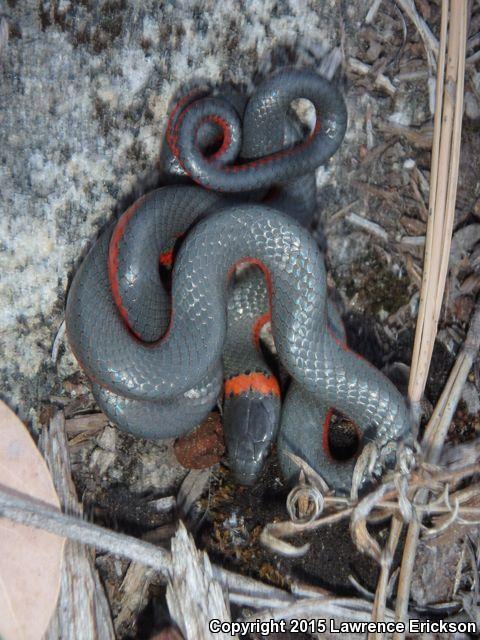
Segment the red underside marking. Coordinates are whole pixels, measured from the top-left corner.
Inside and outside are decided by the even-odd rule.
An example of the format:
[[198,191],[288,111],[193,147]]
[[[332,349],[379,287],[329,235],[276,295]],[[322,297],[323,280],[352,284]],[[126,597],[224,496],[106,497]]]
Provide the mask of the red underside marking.
[[[273,163],[277,160],[284,157],[294,156],[298,154],[311,144],[321,129],[321,120],[318,112],[316,110],[316,122],[313,130],[304,141],[291,147],[242,164],[226,166],[222,169],[227,173],[236,173],[250,169],[262,165]],[[178,146],[179,129],[187,111],[194,103],[186,107],[179,116],[175,124],[173,124],[175,117],[178,112],[189,100],[194,92],[192,92],[179,101],[172,112],[168,122],[166,135],[167,141],[172,153],[177,159],[185,173],[189,175],[191,179],[200,184],[202,184],[188,172],[180,159],[180,150]],[[221,117],[212,115],[206,118],[206,120],[212,120],[222,128],[224,135],[222,146],[216,153],[211,156],[211,159],[218,159],[228,147],[231,141],[231,134],[227,123]],[[214,186],[206,188],[216,188]],[[216,190],[221,191],[217,187]]]
[[171,267],[173,263],[173,249],[167,251],[160,254],[159,261],[162,266],[167,267]]
[[129,207],[125,213],[121,217],[116,225],[111,238],[109,247],[108,264],[108,272],[111,291],[116,305],[127,326],[131,329],[128,313],[123,304],[121,296],[118,278],[119,258],[119,246],[127,226],[133,216],[145,200],[146,196],[143,196]]
[[[182,169],[196,182],[205,188],[210,189],[215,188],[204,185],[193,177],[186,168],[180,157],[180,150],[178,146],[179,131],[183,121],[189,109],[193,107],[194,102],[185,107],[179,116],[172,130],[173,117],[178,111],[181,105],[182,101],[179,102],[172,114],[167,130],[167,142],[173,154],[177,159]],[[209,161],[218,160],[225,152],[231,144],[231,132],[228,123],[222,118],[218,116],[212,115],[204,118],[202,122],[212,121],[222,129],[223,135],[223,140],[220,149],[211,156],[206,158]],[[197,144],[195,143],[196,148],[199,154],[203,155]],[[187,100],[185,98],[182,103],[185,104]]]
[[[174,248],[166,251],[160,254],[159,261],[161,265],[167,268],[171,268],[173,266],[174,258]],[[176,241],[183,237],[185,233],[177,233],[174,237]]]
[[335,343],[344,351],[351,354],[357,358],[365,363],[372,368],[375,368],[373,364],[366,359],[366,358],[352,350],[347,346],[347,344],[335,336],[331,328],[327,324],[327,330],[330,336]]
[[271,314],[272,313],[268,312],[258,318],[255,323],[252,332],[252,338],[255,348],[260,351],[260,335],[261,331],[265,324],[271,321]]
[[176,146],[176,130],[178,125],[175,121],[176,116],[179,112],[193,97],[196,93],[200,93],[198,89],[194,89],[188,93],[179,100],[175,105],[171,113],[167,123],[166,131],[166,135],[167,143],[170,149],[176,157],[178,150]]
[[323,427],[322,440],[322,447],[325,453],[330,460],[333,460],[333,456],[331,454],[328,437],[329,435],[329,431],[334,411],[331,407],[327,413],[324,423]]
[[280,396],[280,389],[277,381],[274,376],[268,377],[263,374],[264,373],[255,372],[248,374],[241,374],[225,381],[224,388],[226,397],[232,394],[237,396],[249,391],[256,391],[262,394],[271,394],[276,396]]
[[[169,325],[165,333],[160,339],[155,342],[147,343],[132,329],[127,310],[124,308],[121,296],[118,278],[119,258],[119,246],[128,224],[140,206],[144,203],[146,196],[142,196],[121,216],[113,232],[110,242],[108,260],[108,271],[110,286],[113,298],[121,316],[130,332],[145,346],[154,347],[160,342],[166,339],[171,329],[173,321],[173,310],[172,312]],[[162,256],[166,255],[170,252],[166,252],[159,257],[161,262]]]
[[210,119],[222,129],[223,136],[222,143],[221,147],[213,154],[207,158],[211,161],[219,159],[228,149],[230,146],[232,138],[230,128],[227,122],[223,119],[218,116],[212,116]]

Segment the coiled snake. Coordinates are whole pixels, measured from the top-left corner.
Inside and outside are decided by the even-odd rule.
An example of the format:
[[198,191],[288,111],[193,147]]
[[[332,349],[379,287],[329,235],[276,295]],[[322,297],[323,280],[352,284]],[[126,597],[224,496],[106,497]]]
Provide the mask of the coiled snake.
[[[381,443],[403,437],[409,432],[408,412],[403,397],[383,374],[348,349],[326,297],[326,275],[323,257],[314,239],[301,223],[307,224],[315,203],[314,170],[337,150],[346,129],[345,105],[336,88],[313,72],[287,70],[270,77],[246,102],[217,96],[187,97],[173,110],[166,133],[170,148],[169,166],[186,173],[198,184],[165,186],[141,198],[101,235],[76,272],[68,296],[66,314],[67,332],[73,351],[89,378],[100,406],[117,425],[142,437],[163,438],[184,434],[201,421],[216,402],[225,376],[224,422],[230,461],[240,482],[253,483],[276,434],[281,464],[287,479],[296,473],[284,450],[290,450],[307,460],[335,489],[348,491],[353,463],[335,461],[328,453],[327,433],[330,406],[354,420],[363,437]],[[279,360],[292,379],[280,413],[280,386],[257,350],[259,329],[271,316],[272,332]],[[287,114],[293,98],[308,98],[316,108],[317,123],[311,135],[299,141],[300,131]],[[158,263],[169,264],[181,237],[171,276],[171,296],[161,282]],[[248,262],[256,266],[232,288],[228,284],[238,264]],[[207,156],[204,149],[221,134],[218,148]]]

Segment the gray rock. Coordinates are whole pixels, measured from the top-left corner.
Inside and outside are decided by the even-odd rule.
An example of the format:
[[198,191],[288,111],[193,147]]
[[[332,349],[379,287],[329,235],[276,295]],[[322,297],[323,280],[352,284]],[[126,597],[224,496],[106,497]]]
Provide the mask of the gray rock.
[[[156,166],[169,102],[182,85],[200,77],[214,83],[229,81],[251,85],[255,78],[287,63],[318,65],[321,58],[335,43],[338,17],[333,0],[309,3],[298,0],[239,3],[234,0],[167,1],[113,0],[72,2],[65,0],[10,2],[6,4],[0,37],[0,103],[1,157],[0,187],[3,209],[0,219],[0,383],[3,397],[22,417],[35,423],[39,401],[62,391],[58,374],[48,364],[52,341],[62,321],[66,290],[76,264],[106,220],[158,182]],[[76,370],[75,362],[68,350],[59,366],[63,374]],[[5,20],[9,27],[6,41]]]

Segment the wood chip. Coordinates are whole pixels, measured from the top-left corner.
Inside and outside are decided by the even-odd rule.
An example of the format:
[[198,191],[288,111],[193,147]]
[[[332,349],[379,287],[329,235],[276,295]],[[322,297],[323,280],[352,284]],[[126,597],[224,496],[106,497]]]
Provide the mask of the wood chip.
[[351,212],[346,215],[345,219],[353,225],[370,234],[375,236],[385,242],[389,241],[388,240],[388,235],[386,231],[378,224],[360,216],[353,212]]
[[[58,638],[82,638],[82,640],[95,640],[99,638],[113,640],[115,636],[109,607],[104,590],[96,569],[92,551],[80,543],[70,540],[66,544],[59,603],[55,616],[50,625],[45,640],[58,640]],[[48,463],[52,471],[53,478],[64,512],[70,515],[82,516],[82,507],[78,500],[71,473],[64,418],[62,412],[57,412],[50,422],[48,429],[41,430],[41,445]]]
[[102,413],[93,413],[89,414],[76,416],[67,420],[66,421],[66,432],[69,437],[74,437],[80,434],[85,434],[89,437],[94,435],[109,424],[107,417]]
[[385,133],[402,137],[415,147],[430,150],[432,146],[433,136],[433,128],[429,125],[417,128],[413,127],[409,127],[402,125],[390,122],[379,121],[377,124],[378,128]]
[[395,95],[396,91],[396,88],[388,77],[382,74],[375,74],[373,67],[355,58],[351,57],[348,60],[348,65],[353,72],[364,76],[371,75],[373,78],[373,82],[375,87],[383,90],[391,96]]
[[138,563],[131,563],[129,566],[124,578],[120,589],[121,595],[117,608],[118,613],[115,619],[115,627],[118,635],[121,630],[123,636],[126,631],[135,631],[135,625],[137,618],[148,602],[148,591],[152,578],[154,574],[153,570]]
[[210,469],[204,469],[196,470],[194,469],[189,472],[185,478],[180,488],[177,498],[177,507],[179,514],[182,519],[186,518],[195,502],[199,499],[205,490],[209,482],[210,476]]
[[[169,610],[172,620],[178,627],[186,640],[210,640],[213,636],[209,628],[209,622],[213,619],[227,622],[231,619],[228,600],[224,593],[220,584],[214,579],[211,565],[207,555],[197,550],[193,540],[181,522],[177,533],[171,544],[172,565],[166,596]],[[220,631],[214,635],[219,640],[231,640],[238,637],[229,633]]]

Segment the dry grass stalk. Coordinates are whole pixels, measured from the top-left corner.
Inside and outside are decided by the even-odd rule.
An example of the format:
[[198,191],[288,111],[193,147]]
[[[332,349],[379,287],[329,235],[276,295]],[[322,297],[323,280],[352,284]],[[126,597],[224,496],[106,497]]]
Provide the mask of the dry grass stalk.
[[[403,519],[395,514],[392,519],[387,545],[382,555],[382,561],[380,565],[380,574],[376,589],[373,606],[371,620],[375,622],[385,620],[386,604],[388,593],[389,580],[390,572],[394,554],[396,549],[399,537],[403,526]],[[367,637],[371,640],[375,640],[381,638],[382,634],[376,633],[372,633]]]
[[[437,85],[437,106],[435,115],[430,192],[430,215],[427,230],[427,241],[422,292],[417,327],[409,390],[411,400],[418,403],[422,397],[430,364],[446,279],[455,208],[461,140],[468,10],[467,3],[462,0],[443,0],[442,7],[441,39],[437,78],[442,76],[445,57],[448,13],[450,9],[449,37],[445,87],[441,94]],[[424,442],[427,447],[427,462],[438,462],[443,445],[459,396],[452,392],[463,386],[472,362],[466,371],[465,358],[472,358],[471,354],[475,343],[478,351],[480,337],[478,333],[479,313],[477,309],[465,346],[439,403],[440,407],[427,427]],[[411,580],[420,531],[421,519],[414,519],[409,526],[403,553],[396,602],[396,619],[406,621]],[[420,504],[428,499],[428,493],[425,489],[418,497]],[[406,634],[396,633],[393,640],[400,640]]]
[[463,84],[466,40],[463,36],[466,30],[466,4],[461,0],[452,0],[448,50],[448,61],[445,69],[449,0],[444,0],[442,6],[441,38],[438,62],[436,102],[431,170],[429,210],[424,265],[424,272],[410,378],[409,397],[413,403],[418,403],[423,395],[431,359],[444,290],[450,249],[451,233],[454,218],[462,115],[463,111]]
[[[445,284],[454,214],[463,105],[463,84],[465,57],[467,10],[466,3],[452,2],[449,51],[449,61],[446,72],[447,82],[444,91],[445,66],[449,1],[443,0],[436,91],[436,102],[432,156],[429,210],[429,224],[427,230],[423,283],[411,371],[409,394],[416,413],[423,393],[429,368]],[[419,521],[415,520],[410,525],[405,547],[397,599],[397,619],[404,619],[407,613],[410,582],[419,530]],[[386,601],[386,577],[390,571],[389,563],[383,563],[377,588],[374,607],[375,620],[379,620]],[[400,519],[394,519],[391,526],[389,541],[392,556],[397,545],[402,526]],[[452,87],[456,87],[455,101],[452,96]],[[404,11],[408,3],[401,2]],[[443,438],[436,441],[443,444]],[[371,638],[380,638],[377,634]]]
[[[439,461],[443,445],[464,385],[467,377],[480,346],[480,306],[474,314],[464,345],[451,372],[445,388],[430,420],[426,428],[425,435],[422,443],[429,463],[435,464]],[[412,520],[409,526],[403,554],[397,596],[397,607],[396,614],[399,619],[405,619],[408,609],[408,602],[412,572],[421,526],[421,517]],[[426,503],[428,496],[428,489],[422,489],[417,496],[416,502],[421,505]]]

